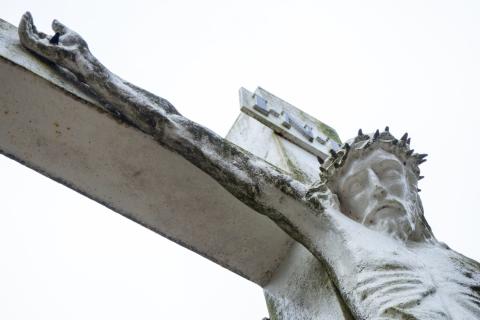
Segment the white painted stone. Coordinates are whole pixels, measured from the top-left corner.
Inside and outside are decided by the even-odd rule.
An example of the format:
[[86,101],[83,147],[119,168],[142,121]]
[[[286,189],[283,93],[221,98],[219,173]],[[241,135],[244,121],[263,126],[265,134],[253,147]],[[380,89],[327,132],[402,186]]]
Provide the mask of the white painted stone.
[[[317,259],[299,243],[294,243],[286,257],[275,272],[270,282],[264,286],[266,301],[272,318],[278,320],[301,319],[352,319],[348,309],[336,289],[325,269]],[[240,114],[227,136],[229,140],[258,156],[264,158],[272,164],[290,173],[298,179],[308,184],[318,180],[319,172],[319,165],[316,155],[310,153],[310,148],[304,148],[274,132],[272,128],[250,116],[251,112]],[[279,101],[280,99],[263,89],[257,88],[256,93],[273,100]],[[301,113],[292,105],[284,102],[281,104],[287,104],[290,112]],[[241,89],[240,95],[248,91]],[[253,95],[247,92],[248,97]],[[319,120],[309,119],[313,122]]]
[[210,177],[185,159],[159,145],[148,135],[106,113],[99,102],[59,75],[55,68],[35,58],[20,45],[16,28],[0,19],[0,117],[0,152],[110,208],[115,211],[198,253],[260,285],[267,283],[293,241],[268,219],[258,214],[235,198]]
[[[329,317],[368,319],[472,319],[480,317],[480,265],[450,249],[435,238],[424,218],[416,183],[419,176],[418,164],[424,161],[424,155],[414,154],[405,135],[398,141],[388,131],[367,135],[360,133],[351,143],[340,147],[325,160],[320,168],[320,180],[313,185],[306,185],[309,175],[297,173],[281,143],[281,154],[264,156],[271,162],[277,162],[287,166],[289,171],[282,170],[184,117],[168,102],[128,83],[105,68],[89,51],[85,41],[77,34],[54,21],[54,30],[66,33],[57,45],[35,31],[31,15],[27,13],[21,20],[20,35],[24,45],[55,64],[66,68],[80,80],[85,81],[93,93],[109,103],[108,112],[115,118],[125,119],[157,143],[175,152],[210,176],[238,199],[260,214],[267,216],[293,239],[302,244],[326,269],[311,269],[314,273],[299,271],[294,267],[306,257],[303,252],[290,251],[289,257],[265,287],[273,318],[306,319]],[[40,102],[38,110],[49,114],[37,114],[46,146],[31,138],[37,132],[27,132],[36,127],[20,122],[30,114],[21,107],[13,118],[5,122],[5,145],[15,154],[47,168],[57,161],[60,169],[50,167],[51,171],[79,181],[79,190],[88,189],[87,183],[70,167],[63,168],[58,158],[70,153],[48,155],[49,144],[62,145],[63,139],[71,137],[60,130],[48,131],[52,117],[60,116],[48,109],[56,101],[33,101],[21,96],[18,87],[6,87],[6,106],[18,104],[23,106]],[[119,208],[130,208],[118,198],[135,192],[142,183],[131,190],[123,184],[116,184],[118,177],[127,176],[126,182],[142,175],[123,167],[116,168],[115,162],[123,163],[123,158],[135,158],[142,150],[131,149],[130,144],[143,141],[128,141],[127,145],[118,142],[119,138],[134,139],[119,131],[115,137],[107,136],[103,144],[123,151],[112,161],[109,154],[98,153],[103,157],[92,162],[111,175],[97,184],[99,189],[89,190],[91,194],[114,191],[114,203],[120,202]],[[164,171],[176,168],[176,162],[159,153],[161,161],[167,164],[157,178],[171,188],[161,187],[160,203],[154,203],[153,199],[137,200],[144,194],[135,194],[131,201],[140,208],[138,218],[145,225],[180,227],[176,215],[158,214],[156,205],[167,207],[176,195],[167,194],[176,181]],[[67,146],[78,144],[87,155],[98,149],[88,149],[89,135],[95,131],[98,119],[80,112],[76,116],[92,121],[93,127],[75,128],[83,139],[68,141]],[[333,305],[320,293],[335,291],[331,283],[320,272],[327,270],[342,299],[329,310],[317,310],[316,306]],[[206,184],[210,199],[215,182],[189,171],[190,166],[179,167]],[[94,173],[84,153],[75,150],[73,160],[85,156],[78,166]],[[208,225],[193,225],[193,229],[218,225],[209,219],[210,212],[206,212],[207,219],[199,219]],[[256,110],[267,117],[265,101],[256,101]],[[176,204],[189,208],[189,194]],[[317,282],[319,289],[310,293],[304,287]],[[405,169],[390,173],[389,165],[393,163]],[[20,77],[6,67],[13,80],[21,83]],[[305,151],[310,149],[292,139],[293,144]],[[71,130],[75,121],[65,116],[67,124]],[[302,128],[297,122],[287,121],[298,130]],[[30,138],[18,140],[17,133],[24,134]],[[202,233],[198,242],[208,242]],[[209,201],[200,191],[200,200]],[[274,110],[271,114],[280,115],[281,110]],[[313,138],[308,131],[303,137]],[[254,149],[261,153],[261,147],[257,145]],[[189,234],[181,235],[190,241]],[[230,221],[222,221],[228,228]],[[58,152],[62,148],[58,147],[51,151]],[[31,81],[36,88],[42,86]],[[27,154],[32,150],[39,150],[33,154]],[[264,142],[272,143],[267,136]]]

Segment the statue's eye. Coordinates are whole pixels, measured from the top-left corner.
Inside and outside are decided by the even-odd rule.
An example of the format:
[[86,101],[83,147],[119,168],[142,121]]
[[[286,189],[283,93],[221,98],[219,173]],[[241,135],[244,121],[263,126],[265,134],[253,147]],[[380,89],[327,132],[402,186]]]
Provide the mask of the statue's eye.
[[401,174],[396,168],[385,168],[381,173],[381,178],[384,179],[391,179],[400,177],[400,173]]

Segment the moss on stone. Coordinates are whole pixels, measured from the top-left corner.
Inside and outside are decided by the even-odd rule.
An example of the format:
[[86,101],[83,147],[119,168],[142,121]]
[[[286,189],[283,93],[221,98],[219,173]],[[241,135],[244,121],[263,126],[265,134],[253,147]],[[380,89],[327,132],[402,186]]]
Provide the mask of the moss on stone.
[[339,144],[342,144],[341,140],[337,133],[334,129],[327,125],[319,121],[317,123],[317,129],[323,133],[328,137]]
[[281,320],[279,313],[278,315],[278,310],[276,306],[275,300],[265,291],[264,290],[264,294],[267,307],[269,314],[269,319],[272,320]]

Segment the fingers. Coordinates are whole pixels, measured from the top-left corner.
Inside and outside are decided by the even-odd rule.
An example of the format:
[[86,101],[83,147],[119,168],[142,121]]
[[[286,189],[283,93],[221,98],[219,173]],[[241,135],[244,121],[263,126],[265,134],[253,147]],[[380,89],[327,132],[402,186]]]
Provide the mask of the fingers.
[[26,12],[22,17],[19,26],[19,34],[20,36],[25,35],[31,38],[35,35],[35,27],[34,29],[33,19],[30,13],[31,12]]
[[18,31],[21,43],[28,49],[41,56],[53,62],[63,66],[69,65],[70,69],[72,64],[76,59],[75,55],[84,55],[89,53],[87,44],[78,34],[68,28],[57,20],[52,21],[52,28],[55,32],[54,36],[49,36],[43,33],[38,32],[33,22],[32,15],[27,11],[22,17],[20,22]]
[[86,43],[81,36],[74,31],[55,19],[52,22],[52,28],[55,32],[55,34],[52,38],[51,44],[59,44],[60,46],[67,47],[88,48]]
[[58,21],[59,20],[54,19],[52,22],[52,28],[55,32],[61,34],[59,35],[63,35],[70,31],[66,26]]
[[38,34],[39,38],[43,39],[48,37],[48,35],[42,32],[38,32]]
[[26,12],[22,17],[20,22],[18,31],[20,39],[23,45],[24,45],[28,48],[32,49],[33,48],[36,41],[38,41],[39,37],[36,29],[34,25],[32,16],[31,16],[30,12]]
[[48,56],[51,50],[51,46],[48,41],[46,34],[38,32],[34,24],[32,16],[30,12],[26,12],[22,17],[19,25],[18,32],[21,43],[27,48],[45,57]]

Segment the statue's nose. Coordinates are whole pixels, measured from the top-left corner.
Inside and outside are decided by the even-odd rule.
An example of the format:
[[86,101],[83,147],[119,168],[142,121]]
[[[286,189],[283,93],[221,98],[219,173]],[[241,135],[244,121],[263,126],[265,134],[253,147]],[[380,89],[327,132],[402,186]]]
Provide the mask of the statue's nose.
[[376,174],[373,170],[369,170],[369,178],[370,182],[373,187],[373,196],[377,199],[381,200],[385,198],[387,195],[387,191],[380,180]]

